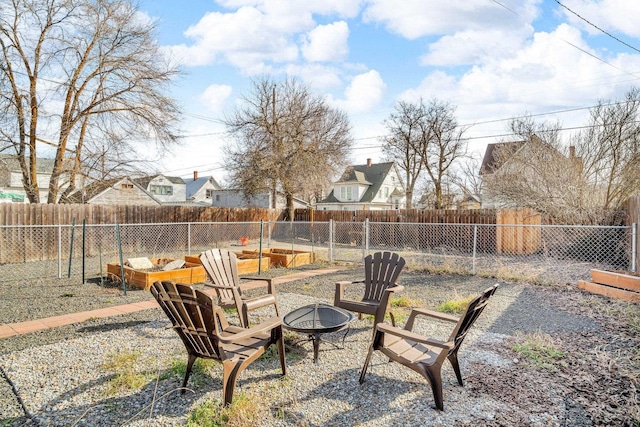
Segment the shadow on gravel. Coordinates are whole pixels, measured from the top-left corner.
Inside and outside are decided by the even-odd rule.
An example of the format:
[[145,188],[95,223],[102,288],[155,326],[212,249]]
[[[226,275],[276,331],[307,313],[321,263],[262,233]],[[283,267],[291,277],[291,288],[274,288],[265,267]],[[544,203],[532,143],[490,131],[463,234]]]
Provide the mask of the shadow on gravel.
[[116,322],[100,324],[100,325],[82,327],[77,329],[77,332],[85,333],[102,332],[132,328],[136,326],[145,323],[149,323],[146,321],[129,321],[125,322]]
[[569,313],[545,300],[544,295],[553,295],[530,288],[524,288],[508,307],[495,321],[489,329],[490,332],[511,335],[516,331],[525,332],[543,332],[548,334],[572,332],[582,332],[600,329],[600,324],[591,317]]

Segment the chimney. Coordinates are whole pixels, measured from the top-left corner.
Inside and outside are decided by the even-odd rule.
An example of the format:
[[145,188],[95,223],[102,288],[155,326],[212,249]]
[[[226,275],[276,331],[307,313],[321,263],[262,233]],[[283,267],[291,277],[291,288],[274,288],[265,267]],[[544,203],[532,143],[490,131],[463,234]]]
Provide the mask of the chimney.
[[569,156],[570,158],[574,158],[575,156],[575,146],[570,146],[569,149]]
[[194,181],[198,179],[198,171],[194,171],[193,174],[193,179]]
[[372,165],[372,160],[371,158],[367,158],[367,167],[371,167]]

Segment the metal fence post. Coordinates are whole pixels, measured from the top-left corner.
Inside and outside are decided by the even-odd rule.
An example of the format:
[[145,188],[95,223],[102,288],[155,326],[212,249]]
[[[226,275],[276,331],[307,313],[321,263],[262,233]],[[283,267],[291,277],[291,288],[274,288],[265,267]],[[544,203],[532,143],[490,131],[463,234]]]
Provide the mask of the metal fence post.
[[329,262],[333,263],[334,259],[333,247],[334,235],[334,223],[333,219],[330,219],[329,222],[329,250],[328,248]]
[[477,225],[474,225],[473,241],[473,245],[472,266],[472,275],[476,275],[476,258],[477,238]]
[[62,246],[61,225],[58,225],[58,275],[58,279],[62,279],[62,255],[61,257]]
[[191,255],[191,223],[187,223],[187,254],[190,255]]
[[633,223],[632,226],[632,249],[631,266],[631,270],[632,272],[636,272],[637,268],[637,258],[638,254],[637,247],[637,223]]
[[370,225],[368,217],[367,219],[366,217],[363,226],[363,259],[368,255],[369,251],[369,229]]
[[268,221],[267,239],[267,248],[271,248],[271,231],[272,227],[271,224],[271,220]]

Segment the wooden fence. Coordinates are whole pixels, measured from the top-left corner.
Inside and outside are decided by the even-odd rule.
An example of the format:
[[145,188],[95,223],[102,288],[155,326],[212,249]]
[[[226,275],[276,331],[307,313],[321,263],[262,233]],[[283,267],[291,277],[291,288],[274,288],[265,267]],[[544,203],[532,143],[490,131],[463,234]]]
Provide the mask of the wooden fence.
[[271,209],[249,208],[229,208],[186,206],[144,206],[128,205],[52,204],[33,204],[1,203],[0,208],[0,225],[63,225],[72,224],[73,220],[79,223],[83,220],[88,224],[123,224],[189,222],[251,222],[263,220],[268,221],[276,221],[281,219],[283,211]]
[[458,210],[423,210],[415,209],[381,210],[337,211],[326,210],[321,211],[310,209],[296,209],[294,217],[295,221],[312,221],[325,222],[331,220],[343,222],[364,222],[366,218],[371,222],[395,222],[418,223],[440,223],[463,224],[496,224],[496,210],[492,209]]

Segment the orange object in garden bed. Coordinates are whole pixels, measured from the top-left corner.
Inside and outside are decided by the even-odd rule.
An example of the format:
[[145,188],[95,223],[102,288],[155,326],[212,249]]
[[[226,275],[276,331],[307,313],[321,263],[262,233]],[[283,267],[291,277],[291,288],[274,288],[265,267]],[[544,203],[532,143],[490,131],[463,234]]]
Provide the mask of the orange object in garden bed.
[[[124,267],[124,272],[126,283],[149,291],[152,284],[157,281],[169,280],[180,283],[187,284],[191,284],[204,282],[206,278],[206,273],[203,266],[198,263],[185,262],[185,267],[176,269],[164,271],[159,270],[165,265],[174,259],[160,258],[151,258],[150,260],[155,267],[151,269],[137,270],[127,266]],[[117,280],[121,281],[122,275],[121,267],[119,263],[107,263],[107,277],[113,280]]]
[[[289,268],[314,263],[314,255],[312,252],[296,251],[292,251],[288,249],[271,248],[271,249],[262,249],[262,255],[270,258],[272,266]],[[243,254],[257,254],[258,250],[243,250]]]
[[[258,273],[260,271],[265,271],[269,269],[270,264],[270,260],[267,256],[263,255],[261,259],[257,253],[236,253],[237,259],[238,275]],[[190,255],[184,257],[185,261],[189,263],[201,264],[199,256]]]
[[620,299],[632,302],[640,302],[640,276],[636,273],[624,271],[612,271],[591,269],[592,282],[582,281],[578,281],[578,287],[587,291],[612,298]]

